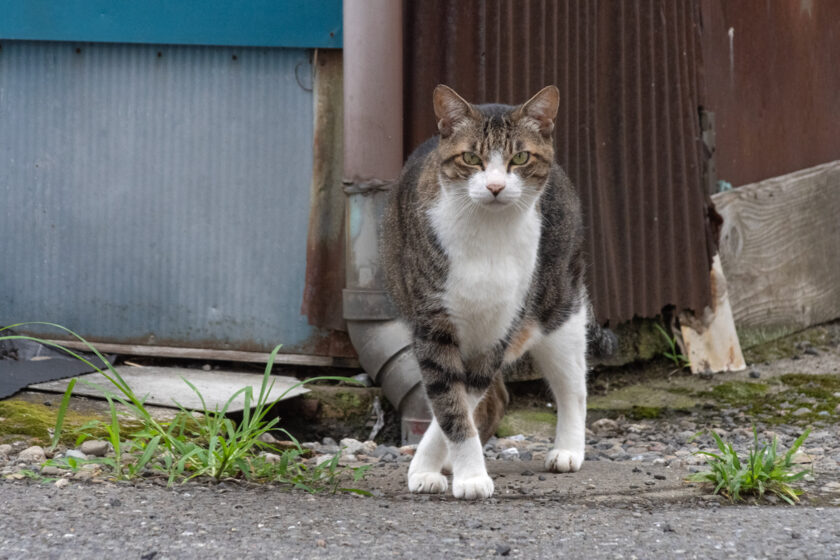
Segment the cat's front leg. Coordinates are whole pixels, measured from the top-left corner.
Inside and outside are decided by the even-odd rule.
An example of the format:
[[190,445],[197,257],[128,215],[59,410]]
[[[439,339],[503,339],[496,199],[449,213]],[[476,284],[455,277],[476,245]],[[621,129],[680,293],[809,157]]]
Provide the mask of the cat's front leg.
[[437,421],[433,418],[430,425],[424,434],[409,467],[408,474],[408,481],[409,491],[415,493],[442,493],[446,491],[448,485],[446,476],[440,472],[447,459],[448,452],[446,439]]

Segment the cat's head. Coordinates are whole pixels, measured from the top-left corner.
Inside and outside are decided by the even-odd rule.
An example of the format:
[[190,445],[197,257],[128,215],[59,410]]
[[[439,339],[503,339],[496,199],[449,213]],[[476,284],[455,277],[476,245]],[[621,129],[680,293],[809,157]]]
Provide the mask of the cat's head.
[[449,87],[440,84],[434,91],[433,99],[440,137],[438,148],[441,163],[440,180],[442,188],[450,194],[490,210],[503,210],[507,208],[527,208],[535,202],[547,181],[554,158],[552,134],[559,103],[559,90],[554,86],[547,86],[525,103],[519,106],[470,104]]

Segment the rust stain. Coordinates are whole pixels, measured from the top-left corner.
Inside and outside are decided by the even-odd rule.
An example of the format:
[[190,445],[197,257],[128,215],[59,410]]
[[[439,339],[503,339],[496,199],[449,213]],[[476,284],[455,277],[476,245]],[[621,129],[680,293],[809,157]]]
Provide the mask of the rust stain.
[[[313,153],[313,173],[308,235],[305,286],[300,313],[307,316],[310,325],[335,331],[346,331],[342,311],[342,290],[345,285],[345,259],[344,226],[345,197],[341,187],[341,177],[343,161],[342,146],[342,58],[340,50],[317,50],[315,65],[315,115]],[[336,343],[335,347],[340,349],[344,343]]]

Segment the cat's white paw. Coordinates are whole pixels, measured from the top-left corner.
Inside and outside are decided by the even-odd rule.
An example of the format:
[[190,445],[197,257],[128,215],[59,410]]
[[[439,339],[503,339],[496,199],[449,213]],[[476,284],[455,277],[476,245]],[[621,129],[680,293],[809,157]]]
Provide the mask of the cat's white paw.
[[584,458],[583,452],[577,452],[564,449],[553,448],[547,455],[545,464],[547,471],[562,473],[579,471],[582,465]]
[[410,492],[417,493],[441,493],[445,492],[448,486],[447,480],[445,476],[438,472],[421,472],[417,473],[410,473],[408,477],[408,484]]
[[486,474],[483,474],[474,476],[462,478],[455,477],[453,480],[453,493],[454,497],[472,500],[475,499],[483,499],[492,496],[494,489],[494,484],[491,478]]

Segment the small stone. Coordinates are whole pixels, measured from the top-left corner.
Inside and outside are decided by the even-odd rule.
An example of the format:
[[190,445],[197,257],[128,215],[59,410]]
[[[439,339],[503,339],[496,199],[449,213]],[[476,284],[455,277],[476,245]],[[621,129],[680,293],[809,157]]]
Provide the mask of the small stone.
[[509,555],[511,551],[511,547],[509,545],[503,544],[497,544],[495,547],[495,551],[497,555],[503,556],[507,556]]
[[812,412],[811,411],[810,409],[806,407],[802,407],[795,410],[795,411],[790,414],[793,416],[797,416],[797,417],[806,415]]
[[365,387],[370,387],[373,385],[373,381],[367,373],[363,373],[353,376],[352,378],[361,385]]
[[791,533],[791,538],[794,539],[799,539],[801,538],[801,534],[799,532],[793,531]]
[[655,474],[654,477],[655,479],[660,480],[666,480],[666,476],[661,474]]
[[261,442],[267,444],[276,444],[279,440],[269,432],[263,432],[257,439]]
[[519,459],[519,453],[518,449],[514,447],[510,447],[501,451],[500,458],[506,460],[510,460]]
[[109,449],[109,443],[101,440],[85,440],[80,447],[80,451],[86,455],[101,457],[105,456]]
[[749,373],[749,377],[752,378],[757,379],[761,377],[761,373],[757,370],[751,370]]
[[791,461],[795,464],[809,464],[813,462],[813,458],[802,450],[798,450],[793,456]]
[[324,437],[321,442],[323,446],[338,446],[338,443],[333,438],[329,437]]
[[3,444],[1,445],[0,446],[0,455],[10,455],[12,451],[12,446],[8,444]]
[[603,418],[592,423],[591,428],[594,433],[598,435],[606,435],[618,432],[619,428],[618,424],[615,420],[608,418]]
[[818,351],[811,347],[809,347],[804,350],[803,351],[804,354],[815,356],[819,356],[820,355]]
[[46,461],[46,456],[44,450],[41,446],[32,446],[21,451],[18,456],[18,461],[29,463],[42,463]]
[[212,370],[212,366],[209,364],[204,364],[201,369],[204,371],[210,371]]
[[64,456],[80,460],[86,460],[87,456],[80,451],[73,449],[65,451]]
[[544,475],[540,474],[539,476],[538,474],[538,480],[541,481],[546,481],[547,479],[548,478]]
[[378,445],[373,451],[371,455],[381,460],[388,461],[396,461],[401,454],[400,450],[396,447],[383,445]]
[[109,499],[109,505],[112,507],[118,507],[122,505],[122,503],[120,499],[113,497]]
[[67,472],[55,466],[47,466],[40,469],[40,474],[44,476],[59,476]]
[[531,451],[524,451],[520,452],[520,460],[527,461],[532,460],[533,456],[533,455]]
[[326,546],[326,541],[323,539],[319,539],[317,540],[316,541],[316,546],[320,547],[321,548],[325,548]]
[[275,464],[281,462],[281,456],[276,454],[267,452],[262,452],[259,456],[263,458],[267,463],[271,464]]
[[665,523],[663,527],[662,526],[663,532],[675,532],[674,528],[668,523]]
[[358,440],[351,438],[344,438],[340,440],[340,445],[343,449],[342,454],[353,455],[362,450],[364,444]]
[[316,465],[320,465],[324,463],[333,459],[335,455],[329,455],[323,454],[325,455],[319,455],[315,456],[313,460]]
[[69,485],[70,481],[69,480],[65,478],[60,478],[62,479],[57,480],[54,484],[55,487],[60,489],[65,487]]
[[834,481],[829,482],[820,488],[821,491],[829,493],[840,493],[840,482]]

